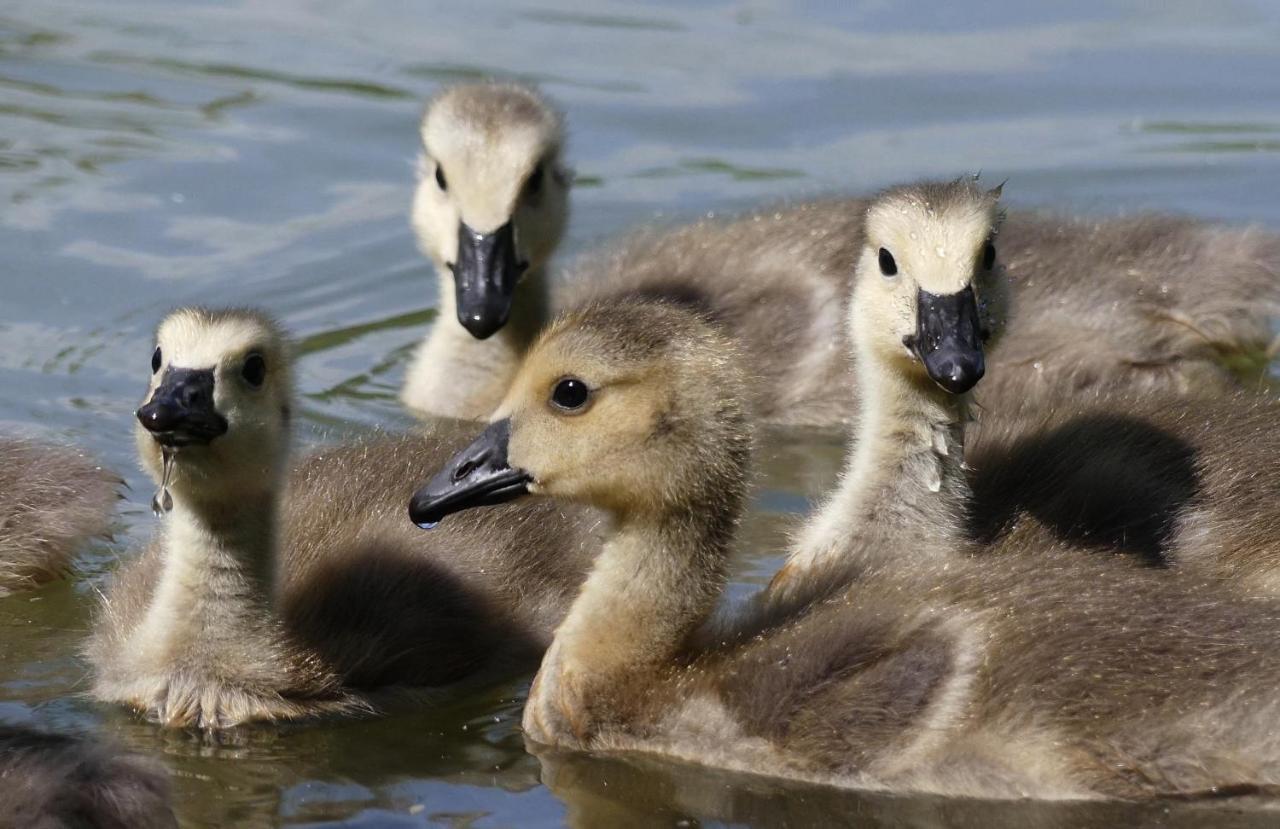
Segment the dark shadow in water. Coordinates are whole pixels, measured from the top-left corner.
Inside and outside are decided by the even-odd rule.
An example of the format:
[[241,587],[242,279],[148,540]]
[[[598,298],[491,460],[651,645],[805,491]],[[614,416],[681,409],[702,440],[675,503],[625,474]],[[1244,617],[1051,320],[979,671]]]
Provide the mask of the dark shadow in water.
[[1150,564],[1162,564],[1178,518],[1196,499],[1200,490],[1194,447],[1140,418],[1114,414],[1090,414],[1008,442],[999,439],[979,440],[967,458],[974,498],[969,521],[970,536],[985,544],[995,541],[1024,516],[1030,516],[1062,540],[1105,551],[1135,553]]

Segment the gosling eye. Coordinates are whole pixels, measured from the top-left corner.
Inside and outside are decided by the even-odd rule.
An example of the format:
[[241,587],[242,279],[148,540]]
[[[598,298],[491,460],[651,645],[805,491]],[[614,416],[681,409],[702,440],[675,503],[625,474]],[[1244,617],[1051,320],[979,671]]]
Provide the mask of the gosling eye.
[[151,366],[153,374],[158,372],[163,362],[161,347],[157,346],[154,351],[151,360]]
[[530,175],[526,183],[526,193],[531,196],[536,196],[540,191],[542,187],[544,176],[544,165],[540,162]]
[[895,259],[891,253],[885,248],[880,247],[878,257],[879,266],[883,276],[887,277],[891,277],[896,275],[898,271]]
[[567,377],[559,380],[552,392],[551,401],[555,407],[565,412],[578,413],[585,407],[590,398],[590,389],[584,381],[574,377]]
[[997,252],[993,243],[989,239],[984,246],[982,258],[982,265],[984,270],[991,270],[995,263]]
[[447,192],[447,182],[441,165],[437,162],[435,169],[435,180],[441,192]]
[[264,357],[258,353],[251,353],[246,358],[242,370],[242,376],[249,385],[255,388],[261,387],[265,379],[267,368]]

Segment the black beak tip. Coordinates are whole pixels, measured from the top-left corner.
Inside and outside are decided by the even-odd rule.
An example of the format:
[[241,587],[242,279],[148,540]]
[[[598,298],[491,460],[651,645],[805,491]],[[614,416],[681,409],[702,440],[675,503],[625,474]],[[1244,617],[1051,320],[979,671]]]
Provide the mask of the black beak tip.
[[421,492],[414,495],[410,502],[408,511],[410,519],[419,528],[427,530],[434,529],[445,516],[443,512],[433,508],[433,498]]
[[962,394],[972,389],[984,377],[985,367],[981,352],[973,355],[933,355],[935,359],[926,360],[926,366],[930,377],[943,389],[952,394]]
[[459,309],[458,318],[460,323],[475,339],[484,340],[490,337],[504,326],[507,320],[505,314],[498,315],[478,312],[466,312]]
[[137,409],[135,415],[142,426],[150,432],[155,433],[170,431],[178,417],[169,408],[152,402]]

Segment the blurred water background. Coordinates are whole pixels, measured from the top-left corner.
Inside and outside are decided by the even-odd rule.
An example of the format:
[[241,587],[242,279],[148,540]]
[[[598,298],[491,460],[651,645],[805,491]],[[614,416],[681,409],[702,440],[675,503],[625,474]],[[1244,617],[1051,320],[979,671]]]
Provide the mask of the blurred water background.
[[[513,826],[857,823],[869,825],[1185,824],[1253,825],[1235,809],[1003,806],[833,794],[632,760],[530,757],[517,729],[523,681],[439,711],[302,728],[260,729],[222,743],[165,733],[84,701],[85,668],[77,653],[96,591],[116,562],[151,533],[150,486],[134,464],[130,415],[146,385],[153,327],[167,308],[188,303],[264,305],[301,338],[302,439],[331,441],[378,426],[409,426],[395,399],[409,351],[434,321],[435,280],[406,224],[423,101],[443,84],[491,76],[535,82],[568,113],[577,183],[566,258],[641,221],[671,221],[788,198],[867,190],[909,178],[976,172],[1007,183],[1006,202],[1104,214],[1160,209],[1280,229],[1280,5],[1258,0],[1081,0],[1072,4],[760,0],[721,3],[524,0],[494,2],[267,0],[7,0],[0,20],[0,429],[87,445],[132,485],[115,540],[84,552],[75,580],[0,601],[0,718],[105,733],[163,757],[174,773],[183,825]],[[769,575],[788,528],[836,474],[840,441],[771,442],[763,457],[766,472],[746,534],[737,590]]]

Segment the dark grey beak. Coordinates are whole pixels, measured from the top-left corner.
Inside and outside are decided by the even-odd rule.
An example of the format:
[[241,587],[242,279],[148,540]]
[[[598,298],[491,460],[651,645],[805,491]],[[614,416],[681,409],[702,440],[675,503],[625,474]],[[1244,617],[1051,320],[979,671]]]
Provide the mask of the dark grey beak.
[[491,234],[480,234],[463,223],[459,224],[457,259],[453,265],[458,321],[477,339],[486,339],[504,326],[508,320],[515,288],[528,264],[517,261],[513,223],[509,221]]
[[192,445],[204,445],[227,432],[228,423],[216,410],[214,404],[214,373],[212,369],[198,370],[171,368],[166,369],[161,382],[147,403],[140,407],[135,414],[139,421],[161,445],[174,448]]
[[984,339],[975,296],[970,286],[954,294],[937,295],[921,290],[918,294],[918,314],[916,335],[907,338],[907,343],[922,361],[928,374],[940,387],[955,395],[971,390],[984,375],[985,365],[982,343]]
[[501,504],[527,494],[531,476],[522,470],[511,468],[507,458],[511,421],[503,419],[489,425],[479,437],[459,453],[437,474],[414,494],[409,504],[409,516],[416,525],[425,529],[432,528],[448,515],[475,507]]

